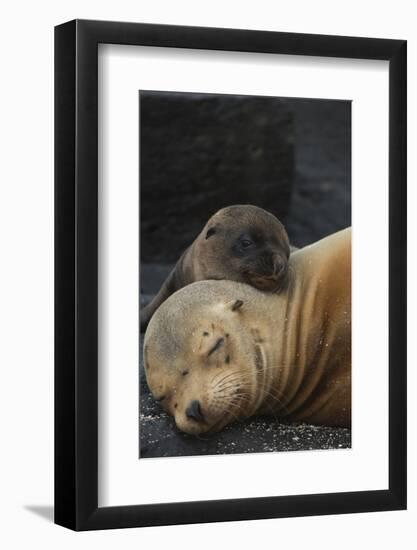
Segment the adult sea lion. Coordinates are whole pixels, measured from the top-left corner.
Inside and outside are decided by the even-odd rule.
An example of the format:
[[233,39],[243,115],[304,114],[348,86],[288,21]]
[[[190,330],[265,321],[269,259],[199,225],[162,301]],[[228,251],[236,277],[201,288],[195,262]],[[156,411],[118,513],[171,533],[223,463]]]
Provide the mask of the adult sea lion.
[[196,281],[211,279],[222,280],[224,279],[247,283],[261,290],[270,291],[278,291],[285,287],[287,276],[287,266],[290,249],[288,237],[284,225],[272,214],[254,205],[235,205],[221,209],[211,217],[193,243],[186,249],[152,301],[140,311],[140,332],[144,331],[150,319],[159,306],[175,291]]
[[263,293],[248,285],[229,281],[203,281],[192,284],[172,295],[158,310],[150,321],[144,340],[144,365],[148,384],[154,396],[175,419],[177,427],[184,432],[196,435],[220,430],[233,420],[246,418],[256,414],[272,414],[293,420],[328,426],[350,426],[351,416],[351,228],[339,232],[292,254],[290,260],[290,280],[286,290],[278,294]]

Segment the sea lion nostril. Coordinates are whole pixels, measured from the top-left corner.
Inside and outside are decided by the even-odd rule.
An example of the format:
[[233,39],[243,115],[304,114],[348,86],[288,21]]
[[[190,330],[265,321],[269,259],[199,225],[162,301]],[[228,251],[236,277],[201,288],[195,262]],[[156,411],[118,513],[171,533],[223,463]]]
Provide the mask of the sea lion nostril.
[[197,400],[193,400],[189,405],[186,410],[185,412],[187,417],[196,421],[203,421],[204,417],[201,410],[200,402]]
[[278,276],[284,274],[287,268],[287,264],[285,262],[281,261],[276,261],[274,267],[274,274]]

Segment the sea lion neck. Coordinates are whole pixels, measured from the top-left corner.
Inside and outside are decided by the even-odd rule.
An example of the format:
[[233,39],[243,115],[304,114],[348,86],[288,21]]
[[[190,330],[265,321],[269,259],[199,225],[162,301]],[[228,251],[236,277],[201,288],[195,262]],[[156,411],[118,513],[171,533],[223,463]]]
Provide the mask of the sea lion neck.
[[[299,308],[294,305],[294,297],[299,297],[302,279],[291,269],[287,288],[278,294],[263,294],[259,304],[260,316],[255,315],[255,319],[263,316],[262,323],[257,323],[261,330],[251,328],[254,344],[255,356],[264,358],[263,379],[258,375],[258,387],[259,397],[257,401],[257,413],[272,413],[285,416],[288,410],[287,406],[289,400],[287,392],[292,388],[297,389],[304,370],[300,366],[299,355],[297,344],[297,330],[300,315]],[[292,390],[289,397],[292,397]]]
[[[331,382],[336,372],[341,372],[345,365],[350,363],[350,347],[342,344],[350,339],[350,286],[350,230],[344,230],[293,254],[290,260],[290,280],[288,290],[283,297],[282,307],[278,307],[275,322],[277,344],[274,350],[273,364],[277,366],[268,391],[282,402],[275,406],[275,412],[283,416],[290,416],[295,419],[317,419],[319,402],[314,395],[328,396],[332,393]],[[273,399],[265,399],[264,407],[273,409]],[[314,407],[309,406],[314,402]]]
[[[309,365],[315,353],[315,346],[316,334],[319,330],[312,321],[315,315],[315,293],[313,278],[309,269],[312,263],[311,257],[315,249],[307,249],[294,254],[290,259],[288,289],[282,297],[281,307],[277,308],[276,329],[276,337],[280,345],[275,347],[276,353],[273,364],[278,365],[269,391],[277,402],[279,415],[288,416],[295,410],[293,404],[302,388]],[[272,406],[270,399],[268,405]]]

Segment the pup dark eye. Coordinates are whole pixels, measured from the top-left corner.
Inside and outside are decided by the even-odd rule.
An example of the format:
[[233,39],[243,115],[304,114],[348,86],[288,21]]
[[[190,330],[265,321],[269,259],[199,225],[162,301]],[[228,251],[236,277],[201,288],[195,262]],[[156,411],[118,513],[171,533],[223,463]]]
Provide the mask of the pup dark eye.
[[248,248],[253,245],[253,242],[248,239],[245,239],[241,240],[241,246],[244,248]]
[[215,230],[214,228],[211,228],[207,231],[205,239],[206,238],[207,239],[213,235],[214,235],[216,231]]

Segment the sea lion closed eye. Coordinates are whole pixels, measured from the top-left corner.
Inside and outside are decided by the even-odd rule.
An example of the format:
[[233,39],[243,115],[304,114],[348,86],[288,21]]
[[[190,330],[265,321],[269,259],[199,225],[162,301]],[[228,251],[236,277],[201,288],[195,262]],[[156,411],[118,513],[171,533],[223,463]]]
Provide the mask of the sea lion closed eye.
[[287,280],[288,260],[290,253],[289,241],[284,225],[272,214],[254,205],[235,205],[221,209],[211,217],[193,243],[186,249],[154,298],[140,313],[140,326],[143,333],[156,309],[174,292],[187,285],[197,281],[210,279],[219,280],[229,280],[246,283],[260,290],[278,292],[286,286]]
[[251,286],[231,281],[198,281],[175,293],[158,310],[150,321],[144,340],[144,364],[148,386],[155,397],[161,399],[164,409],[175,418],[176,425],[181,431],[196,435],[218,431],[231,422],[260,414],[268,414],[318,425],[351,427],[351,230],[345,229],[291,255],[291,279],[286,289],[279,294],[261,292]]

